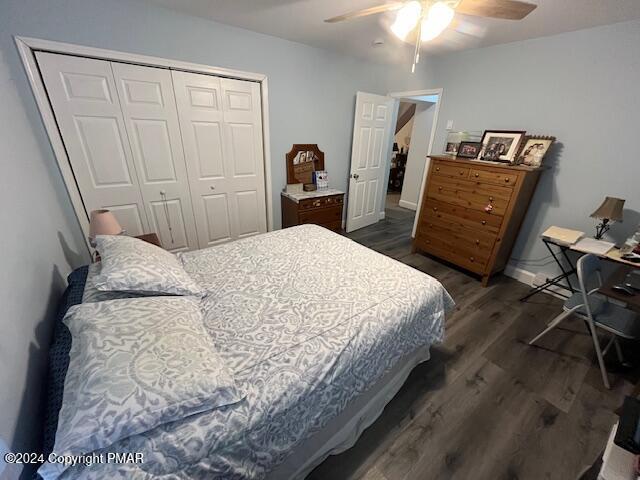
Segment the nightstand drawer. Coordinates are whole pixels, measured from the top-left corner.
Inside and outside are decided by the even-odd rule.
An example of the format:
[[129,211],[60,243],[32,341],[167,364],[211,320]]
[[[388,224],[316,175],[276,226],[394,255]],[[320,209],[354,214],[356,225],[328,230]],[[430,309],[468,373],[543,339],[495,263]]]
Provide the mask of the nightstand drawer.
[[339,206],[335,206],[312,210],[299,213],[299,223],[301,224],[308,223],[321,224],[337,222],[342,220],[342,207],[340,204]]
[[329,206],[339,205],[343,205],[343,195],[335,195],[331,196],[328,196],[302,200],[299,203],[299,210],[307,210],[317,208],[321,208]]

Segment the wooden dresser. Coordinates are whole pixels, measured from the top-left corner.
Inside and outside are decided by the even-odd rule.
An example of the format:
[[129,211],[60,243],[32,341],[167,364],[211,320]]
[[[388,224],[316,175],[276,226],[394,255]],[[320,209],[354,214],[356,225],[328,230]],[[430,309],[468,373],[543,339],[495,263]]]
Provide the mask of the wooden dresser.
[[442,259],[482,276],[482,281],[485,286],[491,275],[503,270],[509,259],[514,243],[539,179],[542,169],[520,166],[499,165],[447,156],[431,156],[428,179],[419,216],[416,234],[413,244],[414,251],[422,251]]
[[282,228],[298,225],[305,224],[316,224],[338,232],[342,227],[342,216],[344,200],[344,192],[337,190],[330,189],[325,191],[307,192],[296,194],[281,193],[282,209]]

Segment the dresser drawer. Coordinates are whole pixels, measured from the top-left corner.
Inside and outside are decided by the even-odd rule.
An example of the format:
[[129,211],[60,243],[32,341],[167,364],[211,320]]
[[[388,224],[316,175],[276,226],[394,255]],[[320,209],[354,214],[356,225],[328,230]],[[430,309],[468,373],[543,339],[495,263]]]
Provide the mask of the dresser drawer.
[[433,218],[425,218],[420,223],[420,230],[428,234],[432,234],[442,238],[446,238],[453,243],[460,246],[464,246],[472,251],[478,250],[484,256],[489,257],[498,238],[497,234],[483,231],[477,229],[475,230],[463,227],[455,222],[450,222],[438,217]]
[[421,218],[428,219],[436,217],[441,219],[446,222],[456,224],[475,231],[485,232],[489,234],[498,234],[503,218],[497,215],[483,211],[474,210],[438,201],[427,197],[424,206],[424,212],[421,212]]
[[334,195],[332,196],[328,196],[302,200],[299,202],[298,209],[301,210],[307,210],[317,208],[321,208],[329,206],[339,205],[343,205],[343,195]]
[[515,186],[518,177],[517,174],[495,170],[494,171],[488,170],[470,168],[469,178],[472,180],[492,184],[510,187]]
[[511,188],[492,185],[480,185],[475,182],[468,180],[441,178],[434,178],[429,184],[427,196],[436,200],[468,208],[475,210],[484,211],[487,205],[492,205],[493,209],[490,213],[501,216],[504,215],[507,209],[512,192]]
[[312,223],[322,225],[337,222],[342,220],[342,205],[330,206],[328,207],[299,212],[299,224]]
[[470,169],[467,167],[460,167],[453,165],[449,165],[438,162],[434,166],[433,170],[434,175],[441,176],[460,178],[468,178]]
[[480,274],[484,272],[488,261],[488,256],[476,251],[471,251],[463,246],[456,245],[446,239],[433,234],[420,232],[416,237],[414,246],[418,249],[438,257],[455,264],[461,267]]

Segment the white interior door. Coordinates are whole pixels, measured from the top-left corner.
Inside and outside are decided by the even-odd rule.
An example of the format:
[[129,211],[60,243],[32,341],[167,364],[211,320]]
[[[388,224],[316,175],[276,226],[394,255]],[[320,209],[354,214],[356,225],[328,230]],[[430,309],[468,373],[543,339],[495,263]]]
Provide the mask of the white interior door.
[[198,242],[180,131],[171,75],[170,70],[112,62],[112,67],[118,93],[149,224],[152,230],[158,234],[164,248],[171,251],[198,249]]
[[103,208],[112,210],[123,228],[132,236],[150,232],[142,196],[138,184],[138,180],[114,81],[110,63],[105,61],[41,52],[36,52],[36,57],[77,182],[87,211]]
[[393,109],[395,102],[394,98],[359,92],[357,93],[348,197],[346,231],[349,232],[375,223],[379,220],[380,204],[384,187],[383,183],[387,164],[386,160],[393,132]]
[[259,83],[227,79],[207,75],[172,71],[178,110],[200,247],[202,248],[234,239],[266,232],[266,208],[260,91]]

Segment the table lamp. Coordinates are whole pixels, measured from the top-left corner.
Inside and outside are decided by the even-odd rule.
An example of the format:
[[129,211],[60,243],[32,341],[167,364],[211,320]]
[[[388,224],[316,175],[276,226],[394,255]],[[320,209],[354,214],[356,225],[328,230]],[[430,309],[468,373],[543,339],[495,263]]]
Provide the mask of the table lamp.
[[596,226],[596,234],[594,238],[598,240],[602,239],[603,235],[610,229],[610,223],[617,221],[622,221],[623,217],[623,207],[626,200],[612,197],[606,197],[603,202],[590,216],[602,221]]
[[90,215],[90,220],[89,241],[91,246],[95,248],[95,237],[98,235],[119,235],[125,232],[124,231],[111,211],[104,209],[93,210]]

